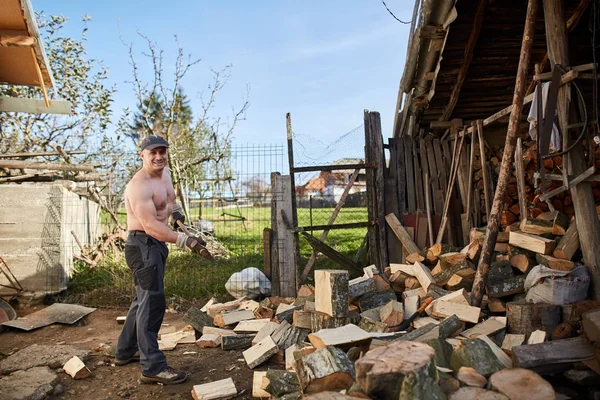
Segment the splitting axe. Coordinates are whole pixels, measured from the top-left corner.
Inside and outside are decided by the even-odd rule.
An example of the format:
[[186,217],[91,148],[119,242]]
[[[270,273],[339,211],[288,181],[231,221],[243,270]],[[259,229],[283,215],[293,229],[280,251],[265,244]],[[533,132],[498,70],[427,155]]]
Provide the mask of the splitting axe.
[[[206,247],[196,241],[197,245],[201,247],[200,253],[198,253],[206,259],[214,263],[214,258],[210,252],[206,249]],[[193,237],[194,235],[191,234],[180,220],[176,220],[178,225],[183,231],[186,235]]]

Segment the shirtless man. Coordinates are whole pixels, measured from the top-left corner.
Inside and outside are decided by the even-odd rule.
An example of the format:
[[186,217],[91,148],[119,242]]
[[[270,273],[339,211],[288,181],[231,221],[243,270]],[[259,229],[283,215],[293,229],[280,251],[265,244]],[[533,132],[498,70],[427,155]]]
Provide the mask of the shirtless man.
[[179,220],[185,219],[175,203],[175,194],[167,166],[168,144],[162,137],[151,135],[142,140],[140,155],[143,161],[143,166],[128,183],[125,192],[125,204],[127,212],[127,228],[129,232],[125,248],[125,257],[128,265],[132,271],[135,284],[136,296],[131,305],[122,331],[118,339],[115,365],[124,365],[138,359],[137,355],[138,349],[142,372],[140,379],[142,383],[153,383],[172,384],[184,382],[188,375],[183,371],[177,371],[167,365],[164,353],[159,350],[157,338],[166,307],[164,288],[165,261],[169,252],[165,242],[174,243],[184,249],[199,253],[205,243],[200,238],[188,236],[183,233],[172,231],[167,224],[170,215],[173,219],[173,226]]

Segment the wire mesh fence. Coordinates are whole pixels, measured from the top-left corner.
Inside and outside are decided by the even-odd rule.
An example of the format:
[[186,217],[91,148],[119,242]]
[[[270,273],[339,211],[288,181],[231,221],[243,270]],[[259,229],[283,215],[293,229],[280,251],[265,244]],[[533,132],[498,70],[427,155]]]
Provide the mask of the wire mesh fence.
[[[350,226],[367,221],[366,172],[364,168],[347,167],[333,170],[326,168],[316,171],[298,172],[294,174],[296,189],[296,201],[299,226],[352,260],[355,256],[363,241],[367,229],[363,227],[331,230],[327,232],[323,227],[333,224],[344,224]],[[327,143],[313,136],[297,132],[293,133],[294,168],[337,165],[343,166],[364,164],[364,127],[361,125]],[[301,239],[302,270],[307,260],[311,259],[312,249],[305,240]],[[320,255],[315,259],[315,268],[340,267],[324,256]],[[343,198],[343,204],[335,215],[336,206]]]
[[[0,194],[8,211],[0,219],[1,225],[20,228],[5,231],[6,240],[0,244],[0,253],[27,291],[57,295],[61,301],[75,302],[92,306],[128,306],[134,295],[133,279],[124,259],[124,237],[116,232],[114,219],[94,202],[69,190],[74,184],[68,180],[44,183],[0,185]],[[286,153],[282,144],[248,145],[232,146],[228,163],[215,173],[210,173],[202,177],[202,190],[190,196],[188,225],[192,231],[205,239],[216,260],[214,264],[199,256],[170,245],[164,281],[166,298],[180,303],[182,299],[203,301],[213,296],[226,297],[225,283],[236,272],[248,267],[263,269],[264,258],[263,243],[263,230],[271,224],[270,203],[271,195],[270,172],[285,169]],[[122,205],[113,216],[125,227],[126,213]],[[138,163],[136,153],[119,161]],[[237,282],[239,287],[249,282]],[[239,279],[249,279],[238,274]]]

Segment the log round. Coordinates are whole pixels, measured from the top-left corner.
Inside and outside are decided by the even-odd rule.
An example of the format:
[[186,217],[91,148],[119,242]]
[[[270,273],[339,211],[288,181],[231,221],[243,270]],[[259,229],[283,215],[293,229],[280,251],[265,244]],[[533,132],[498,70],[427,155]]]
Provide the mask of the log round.
[[508,400],[509,398],[503,394],[481,388],[469,387],[463,387],[458,390],[450,395],[448,399],[451,400]]
[[512,400],[530,400],[555,399],[555,392],[550,383],[545,380],[539,375],[531,370],[519,368],[512,369],[505,369],[492,374],[489,380],[489,384],[492,389],[504,394]]
[[432,347],[423,343],[406,341],[397,341],[386,346],[382,346],[368,352],[355,363],[357,381],[364,390],[367,395],[374,399],[397,399],[404,400],[420,398],[437,399],[445,398],[437,382],[437,372],[434,358],[436,353]]
[[562,309],[560,305],[540,303],[536,304],[522,301],[518,302],[510,302],[506,304],[507,314],[507,332],[515,334],[525,334],[527,338],[534,330],[543,330],[548,333],[547,337],[554,330],[561,320]]

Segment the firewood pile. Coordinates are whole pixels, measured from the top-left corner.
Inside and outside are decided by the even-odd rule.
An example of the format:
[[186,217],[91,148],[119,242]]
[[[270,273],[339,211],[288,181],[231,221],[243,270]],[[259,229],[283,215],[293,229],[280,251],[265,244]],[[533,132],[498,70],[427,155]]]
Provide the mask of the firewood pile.
[[[522,216],[529,218],[536,218],[542,213],[555,210],[563,213],[569,217],[573,217],[575,213],[570,189],[559,193],[546,202],[540,200],[540,191],[542,183],[537,174],[539,162],[535,142],[527,139],[523,144],[522,156],[525,195],[527,208]],[[488,183],[491,199],[495,189],[494,185],[499,174],[503,151],[501,147],[485,147],[485,159],[487,169],[482,168],[481,153],[477,147],[475,152],[473,184],[480,196],[478,209],[482,217],[482,223],[486,223],[485,187],[483,177],[488,173]],[[501,220],[501,226],[509,226],[519,219],[521,212],[519,204],[517,181],[517,170],[513,169],[504,200],[504,209]],[[563,162],[562,155],[542,160],[546,173],[552,176],[562,176]],[[549,192],[563,185],[562,181],[550,181],[545,183],[545,191]],[[592,185],[595,202],[600,204],[600,182],[593,182]],[[595,146],[595,167],[600,169],[600,147]]]
[[[471,243],[461,250],[439,245],[410,254],[405,264],[390,264],[382,274],[373,266],[365,267],[363,276],[350,280],[348,271],[339,270],[315,270],[315,287],[307,285],[301,287],[296,298],[269,297],[259,302],[242,298],[225,303],[210,301],[201,309],[191,307],[183,319],[196,330],[196,344],[203,348],[220,347],[224,350],[240,349],[249,368],[258,370],[254,374],[253,397],[281,399],[332,399],[353,397],[379,399],[521,399],[551,399],[558,393],[551,383],[556,378],[576,386],[597,381],[600,367],[593,343],[600,340],[600,303],[580,298],[587,293],[586,278],[573,272],[582,267],[565,257],[559,258],[551,256],[560,241],[522,232],[513,238],[514,231],[502,232],[500,244],[504,245],[490,269],[488,277],[488,293],[481,308],[471,306],[469,293],[479,255],[483,232],[475,228],[471,233]],[[555,218],[547,227],[561,226],[563,238],[574,222],[560,222]],[[202,398],[202,385],[191,390],[193,398]],[[532,252],[537,252],[538,263],[548,262],[541,267],[533,267]],[[528,294],[542,284],[547,293],[538,290],[532,300]],[[542,277],[532,284],[525,278],[535,273]]]

